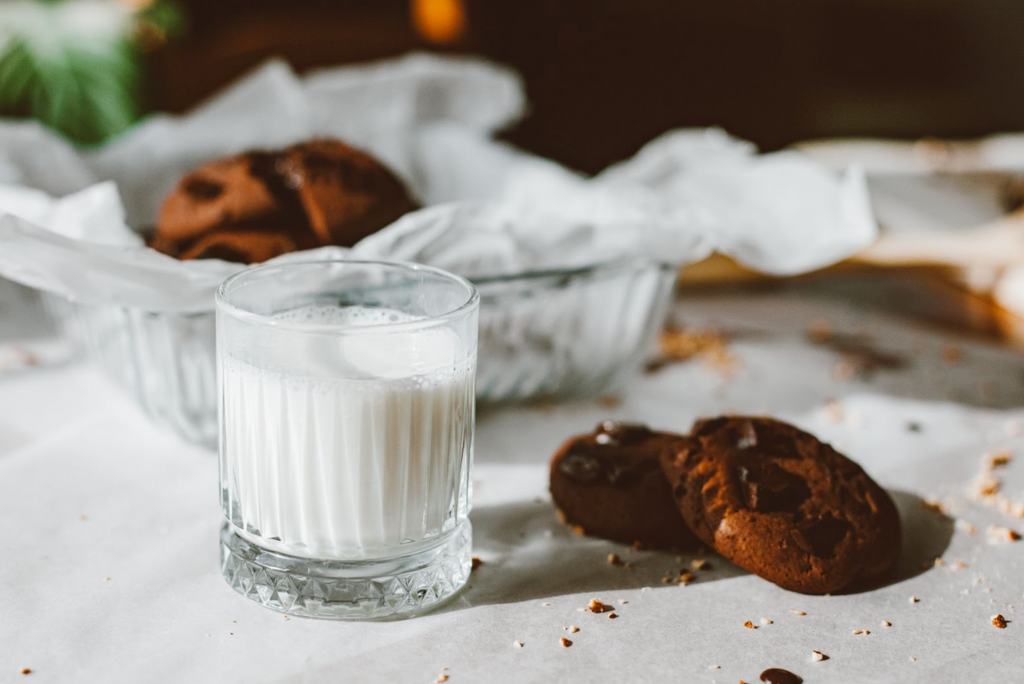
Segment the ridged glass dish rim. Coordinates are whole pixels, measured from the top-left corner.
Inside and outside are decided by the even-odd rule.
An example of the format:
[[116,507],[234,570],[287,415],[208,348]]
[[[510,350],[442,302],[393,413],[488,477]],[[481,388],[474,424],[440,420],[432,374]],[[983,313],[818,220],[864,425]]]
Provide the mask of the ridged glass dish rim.
[[582,280],[588,280],[597,276],[605,277],[625,273],[632,273],[654,268],[666,272],[674,272],[679,268],[675,264],[649,257],[617,257],[575,267],[540,269],[500,275],[470,276],[466,278],[479,289],[482,297],[486,297],[485,288],[492,285],[510,283],[541,283],[552,280],[560,280],[556,285],[564,287]]

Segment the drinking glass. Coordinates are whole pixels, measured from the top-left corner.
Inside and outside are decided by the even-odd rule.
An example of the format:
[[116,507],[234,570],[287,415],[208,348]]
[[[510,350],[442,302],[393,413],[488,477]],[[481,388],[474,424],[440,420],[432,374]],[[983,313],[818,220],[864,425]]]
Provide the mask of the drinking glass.
[[467,280],[434,268],[402,263],[343,261],[287,262],[248,269],[226,280],[216,294],[216,317],[221,505],[225,519],[221,533],[221,565],[224,578],[237,592],[268,607],[290,614],[329,618],[375,618],[420,613],[453,595],[468,579],[471,563],[470,478],[473,450],[478,313],[478,294]]

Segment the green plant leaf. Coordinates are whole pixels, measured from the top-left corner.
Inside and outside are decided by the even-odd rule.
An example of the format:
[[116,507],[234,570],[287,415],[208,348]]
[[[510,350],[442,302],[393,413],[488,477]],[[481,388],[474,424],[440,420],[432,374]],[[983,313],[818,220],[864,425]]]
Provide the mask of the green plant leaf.
[[57,44],[51,37],[36,41],[29,36],[16,36],[7,43],[0,59],[0,115],[18,117],[32,116],[80,144],[96,144],[124,130],[136,120],[140,112],[139,97],[140,67],[133,49],[125,37],[104,43],[71,37]]

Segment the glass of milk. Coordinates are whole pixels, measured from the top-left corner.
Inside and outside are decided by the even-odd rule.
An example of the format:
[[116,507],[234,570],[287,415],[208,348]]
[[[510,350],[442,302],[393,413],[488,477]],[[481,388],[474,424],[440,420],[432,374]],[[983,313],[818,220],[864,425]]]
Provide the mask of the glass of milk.
[[478,294],[469,281],[437,269],[412,264],[348,261],[283,262],[249,269],[229,278],[217,291],[217,351],[219,394],[220,495],[225,521],[221,534],[221,564],[224,577],[236,591],[271,608],[291,614],[330,618],[374,618],[419,613],[454,595],[467,581],[471,566],[470,483],[474,428],[474,384],[477,352]]

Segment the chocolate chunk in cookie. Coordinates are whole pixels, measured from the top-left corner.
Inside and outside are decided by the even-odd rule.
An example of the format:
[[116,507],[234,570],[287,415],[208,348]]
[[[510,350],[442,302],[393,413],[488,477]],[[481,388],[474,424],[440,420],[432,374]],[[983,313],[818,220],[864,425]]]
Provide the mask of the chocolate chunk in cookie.
[[644,426],[605,421],[592,433],[571,438],[558,451],[551,461],[550,488],[553,499],[567,523],[581,527],[586,534],[631,544],[637,542],[653,548],[672,549],[690,549],[697,545],[696,539],[687,527],[673,501],[668,483],[659,465],[662,456],[671,457],[680,435],[653,431]]
[[834,592],[861,581],[875,579],[891,569],[899,557],[901,537],[899,516],[891,497],[855,463],[806,432],[773,419],[752,417],[724,417],[698,422],[685,440],[678,442],[675,453],[663,453],[662,465],[682,517],[701,540],[741,567],[786,589],[815,595]]

